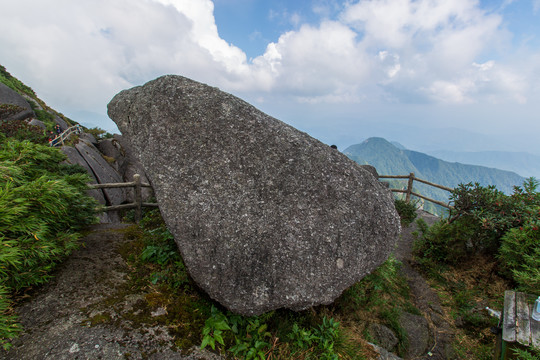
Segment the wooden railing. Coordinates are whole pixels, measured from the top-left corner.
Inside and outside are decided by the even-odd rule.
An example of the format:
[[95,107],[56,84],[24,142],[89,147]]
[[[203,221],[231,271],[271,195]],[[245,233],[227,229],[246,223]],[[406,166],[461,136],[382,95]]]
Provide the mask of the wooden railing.
[[[135,209],[135,220],[137,223],[141,220],[142,214],[142,207],[158,207],[158,203],[147,203],[142,201],[142,187],[147,187],[151,188],[151,185],[146,183],[142,183],[139,174],[135,174],[133,177],[133,182],[121,183],[115,183],[93,184],[88,185],[89,189],[104,189],[113,188],[134,187],[134,203],[109,206],[101,208],[103,212],[110,211],[114,211],[126,209]],[[452,192],[454,189],[437,184],[421,179],[415,177],[414,173],[410,173],[409,175],[382,175],[378,177],[381,179],[408,179],[408,184],[406,189],[389,189],[393,192],[406,194],[405,202],[410,202],[411,196],[415,196],[431,202],[449,209],[453,207],[446,203],[432,199],[420,194],[413,192],[413,188],[414,180],[446,191]]]
[[434,183],[421,179],[415,177],[414,173],[410,173],[409,175],[382,175],[378,177],[381,179],[408,179],[408,184],[406,189],[389,189],[393,192],[400,193],[405,193],[406,195],[405,201],[408,203],[410,200],[411,196],[415,196],[431,202],[449,209],[453,207],[449,205],[449,204],[429,198],[420,194],[413,192],[413,186],[414,180],[446,191],[452,192],[454,189]]
[[102,207],[102,212],[119,210],[128,209],[135,209],[135,220],[138,224],[142,217],[142,207],[158,207],[158,203],[147,203],[142,201],[142,187],[151,187],[151,185],[146,183],[142,183],[139,173],[133,176],[133,182],[121,183],[115,183],[93,184],[87,186],[91,189],[104,189],[113,188],[134,187],[134,202],[132,203]]
[[50,141],[49,144],[52,147],[60,145],[64,145],[64,141],[68,139],[70,135],[74,133],[79,134],[82,132],[82,127],[78,124],[76,125],[71,127],[62,132],[62,133]]

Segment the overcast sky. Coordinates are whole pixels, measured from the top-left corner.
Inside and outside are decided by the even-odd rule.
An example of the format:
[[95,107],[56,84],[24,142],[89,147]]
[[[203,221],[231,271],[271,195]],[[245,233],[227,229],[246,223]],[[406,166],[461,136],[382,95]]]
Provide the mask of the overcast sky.
[[118,131],[106,114],[106,105],[117,92],[146,82],[164,74],[179,74],[235,94],[264,111],[329,144],[337,144],[341,150],[370,136],[381,136],[417,150],[457,147],[453,150],[513,150],[540,153],[540,0],[377,0],[108,0],[0,0],[0,64],[32,88],[52,107],[88,127],[98,126],[110,131]]

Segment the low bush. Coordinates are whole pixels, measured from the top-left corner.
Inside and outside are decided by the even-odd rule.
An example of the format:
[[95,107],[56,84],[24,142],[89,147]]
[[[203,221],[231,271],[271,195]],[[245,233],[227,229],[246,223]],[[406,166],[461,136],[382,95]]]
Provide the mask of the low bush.
[[79,230],[96,220],[95,211],[97,204],[95,200],[86,195],[88,176],[84,169],[60,163],[66,158],[59,150],[26,141],[18,141],[14,139],[1,139],[0,150],[0,245],[0,283],[3,287],[0,291],[0,340],[5,347],[16,330],[10,310],[9,294],[47,281],[51,276],[51,270],[78,246]]
[[395,201],[395,207],[401,219],[402,225],[407,226],[411,224],[415,220],[417,216],[416,209],[417,211],[417,204],[412,202],[406,202],[405,200],[397,199]]
[[[482,309],[487,305],[501,310],[504,290],[513,288],[531,294],[540,295],[540,196],[537,179],[531,178],[525,181],[521,187],[515,187],[512,195],[507,195],[490,186],[484,188],[478,184],[459,185],[451,195],[455,207],[450,212],[450,219],[443,219],[429,228],[421,221],[417,221],[419,233],[413,249],[417,263],[435,279],[440,294],[449,300],[444,301],[456,323],[456,335],[461,336],[459,349],[468,356],[479,359],[488,356],[494,345],[494,339],[488,328],[494,323]],[[530,353],[523,353],[520,358],[529,359]]]
[[515,187],[513,195],[506,195],[491,186],[483,187],[478,184],[459,185],[450,196],[455,207],[450,211],[450,220],[442,220],[428,230],[422,231],[422,235],[416,240],[414,252],[421,263],[426,264],[430,263],[455,265],[480,253],[500,257],[502,266],[508,269],[509,275],[515,267],[516,262],[522,263],[527,262],[527,255],[534,256],[535,250],[539,245],[537,230],[540,226],[540,196],[537,190],[538,182],[533,178],[526,180],[522,187]]
[[10,121],[0,121],[0,133],[3,137],[8,138],[13,138],[17,140],[22,141],[27,140],[36,143],[44,144],[48,141],[44,131],[39,127],[30,125],[24,120],[14,120]]

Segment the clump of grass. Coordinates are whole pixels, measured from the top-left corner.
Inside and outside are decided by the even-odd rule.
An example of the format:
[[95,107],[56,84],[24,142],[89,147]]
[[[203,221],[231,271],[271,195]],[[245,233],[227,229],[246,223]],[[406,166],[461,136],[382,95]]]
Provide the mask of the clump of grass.
[[86,182],[90,181],[84,169],[61,164],[65,157],[59,150],[26,141],[0,138],[0,240],[0,306],[0,344],[9,348],[9,340],[15,336],[20,328],[16,323],[11,310],[11,303],[9,295],[30,287],[47,282],[51,277],[52,270],[78,246],[79,231],[89,224],[98,220],[95,216],[96,201],[86,195]]

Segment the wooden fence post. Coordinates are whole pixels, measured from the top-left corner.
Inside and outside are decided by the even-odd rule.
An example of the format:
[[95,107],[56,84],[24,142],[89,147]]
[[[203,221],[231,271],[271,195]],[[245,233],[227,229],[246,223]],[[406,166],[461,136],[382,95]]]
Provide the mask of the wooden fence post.
[[135,220],[137,224],[139,223],[142,217],[142,199],[141,182],[140,175],[138,174],[134,174],[133,179],[135,184],[134,188],[134,192],[135,214]]
[[413,189],[413,183],[415,175],[411,172],[409,175],[408,185],[407,186],[406,197],[405,202],[408,203],[410,202],[411,193]]

